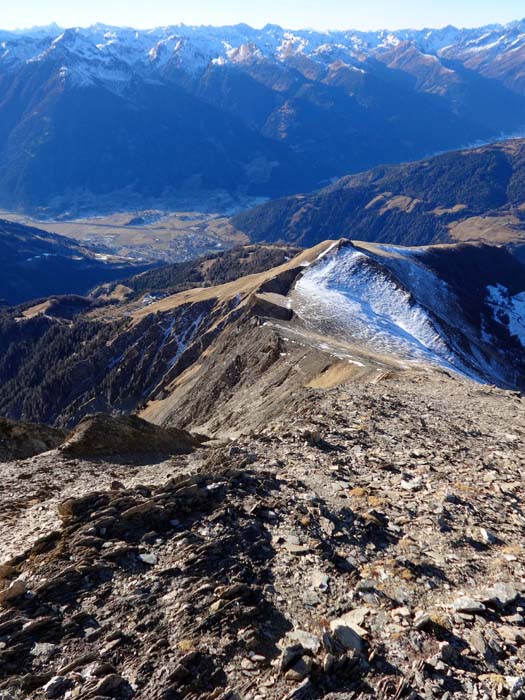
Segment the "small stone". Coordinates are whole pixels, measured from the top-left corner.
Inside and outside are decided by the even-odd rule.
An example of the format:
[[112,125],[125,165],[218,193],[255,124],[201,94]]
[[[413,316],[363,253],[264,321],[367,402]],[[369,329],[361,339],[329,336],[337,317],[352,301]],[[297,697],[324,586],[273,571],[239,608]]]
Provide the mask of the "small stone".
[[13,578],[16,574],[16,569],[12,566],[8,564],[0,564],[0,580]]
[[501,582],[483,590],[479,596],[484,603],[496,605],[498,607],[503,608],[512,603],[518,598],[519,592],[515,585],[511,583]]
[[314,689],[310,680],[307,678],[301,682],[300,685],[293,689],[289,694],[285,696],[282,700],[310,700],[313,695]]
[[95,689],[95,693],[102,696],[106,695],[112,697],[115,692],[120,690],[127,682],[120,675],[116,674],[110,674],[101,680],[97,685]]
[[71,681],[62,676],[54,676],[50,681],[43,686],[43,690],[48,698],[56,698],[62,696],[71,686]]
[[365,630],[356,625],[346,622],[344,618],[340,618],[330,622],[330,628],[337,641],[347,650],[351,649],[361,654],[363,647],[363,640],[362,635],[365,635]]
[[214,613],[218,612],[226,603],[226,601],[221,599],[219,599],[215,601],[210,605],[210,611]]
[[485,639],[480,631],[474,630],[469,636],[467,640],[472,648],[479,652],[483,657],[487,652],[488,647]]
[[524,631],[511,625],[502,625],[497,630],[498,635],[507,643],[517,646],[523,644],[525,641],[525,635]]
[[460,613],[477,614],[483,613],[486,609],[485,605],[481,602],[477,601],[470,597],[465,596],[455,600],[452,605],[453,610]]
[[279,671],[282,673],[286,671],[301,656],[303,651],[303,648],[301,644],[293,644],[285,647],[282,652],[281,657],[279,661]]
[[139,559],[146,564],[152,566],[156,565],[158,560],[156,555],[152,553],[142,553],[140,554],[139,555]]
[[94,665],[92,671],[92,675],[95,677],[102,678],[114,673],[115,673],[115,669],[113,665],[107,662],[99,662]]
[[369,580],[363,579],[357,583],[356,587],[356,591],[363,592],[367,592],[376,590],[376,582],[373,580]]
[[518,700],[522,700],[522,698],[525,698],[525,677],[506,676],[505,681],[510,692],[512,698]]
[[307,678],[311,671],[312,667],[312,662],[311,658],[307,656],[303,656],[297,661],[293,665],[286,673],[284,677],[288,680],[296,681],[300,682]]
[[449,664],[455,661],[457,654],[455,649],[451,643],[444,641],[439,644],[439,654],[440,660],[447,664]]
[[481,538],[484,543],[489,545],[496,544],[497,544],[499,540],[498,539],[493,533],[485,528],[480,528],[480,532]]
[[322,592],[327,592],[329,587],[329,577],[325,573],[316,570],[312,573],[311,578],[312,584],[314,588]]
[[414,627],[418,630],[422,630],[431,627],[433,623],[430,614],[426,612],[422,612],[417,614],[414,620]]
[[10,602],[23,595],[27,592],[27,587],[24,581],[20,579],[16,579],[10,586],[5,589],[0,591],[0,605],[4,605]]
[[32,656],[48,659],[58,652],[59,647],[55,644],[42,642],[42,643],[35,643],[30,652]]
[[284,642],[287,647],[294,647],[299,644],[305,650],[311,652],[312,655],[316,655],[321,645],[321,640],[316,636],[308,632],[301,630],[295,630],[288,633],[284,639]]
[[310,553],[310,549],[308,546],[294,543],[290,541],[286,541],[284,545],[285,549],[291,554],[295,556],[299,556]]
[[302,598],[303,602],[306,606],[313,607],[319,605],[322,601],[319,593],[313,589],[306,589],[302,594]]
[[241,661],[241,667],[243,670],[254,671],[256,667],[252,660],[248,658],[243,658]]
[[324,658],[323,661],[323,671],[328,674],[332,671],[334,667],[336,662],[336,658],[333,654],[329,653],[327,653]]

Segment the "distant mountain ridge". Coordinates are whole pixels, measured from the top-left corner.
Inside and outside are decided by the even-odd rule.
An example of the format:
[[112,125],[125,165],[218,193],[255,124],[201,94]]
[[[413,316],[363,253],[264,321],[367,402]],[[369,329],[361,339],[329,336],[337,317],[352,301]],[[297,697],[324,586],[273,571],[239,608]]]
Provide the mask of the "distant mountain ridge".
[[525,53],[525,21],[473,29],[406,30],[393,32],[339,32],[291,31],[270,24],[259,30],[241,24],[233,27],[165,27],[146,31],[98,25],[85,29],[36,28],[25,32],[0,32],[0,204],[21,209],[60,212],[96,207],[102,197],[112,195],[117,208],[138,193],[144,201],[193,194],[197,198],[216,190],[270,197],[312,189],[336,177],[387,162],[400,162],[479,140],[486,141],[525,128],[525,82],[522,69]]
[[521,258],[525,258],[525,139],[516,139],[479,148],[447,153],[426,160],[378,168],[359,174],[344,177],[328,187],[311,194],[302,194],[272,201],[233,217],[232,224],[255,241],[279,241],[310,246],[328,238],[345,236],[361,240],[404,245],[423,245],[469,241],[480,241],[509,245]]
[[113,256],[98,254],[68,238],[13,222],[0,219],[0,259],[2,263],[0,282],[0,301],[4,304],[14,304],[55,294],[86,293],[97,284],[110,281],[151,268],[152,264],[141,264]]
[[[525,43],[525,18],[505,24],[493,24],[475,28],[461,28],[453,27],[375,31],[343,30],[339,31],[291,30],[273,24],[257,29],[244,24],[223,27],[175,25],[144,30],[100,24],[85,28],[62,28],[55,24],[44,27],[12,31],[0,30],[3,51],[2,61],[12,65],[26,61],[41,62],[54,53],[63,56],[75,54],[79,58],[97,59],[83,75],[83,79],[108,79],[101,72],[101,66],[114,65],[119,61],[122,77],[126,66],[136,71],[153,72],[173,61],[190,73],[197,74],[205,70],[211,62],[220,65],[245,62],[255,56],[281,60],[294,55],[311,57],[314,62],[325,65],[336,54],[339,59],[390,51],[394,48],[411,45],[427,57],[461,59],[470,65],[482,66],[484,71],[491,56],[521,52]],[[69,69],[80,78],[80,67]],[[499,67],[503,72],[509,65]]]

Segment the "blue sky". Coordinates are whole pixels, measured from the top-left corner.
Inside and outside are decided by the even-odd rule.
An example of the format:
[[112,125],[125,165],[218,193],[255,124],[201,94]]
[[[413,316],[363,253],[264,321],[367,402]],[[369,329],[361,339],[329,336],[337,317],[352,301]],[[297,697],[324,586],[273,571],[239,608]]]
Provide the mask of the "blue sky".
[[243,22],[259,27],[269,22],[292,28],[311,27],[321,29],[352,28],[363,29],[420,27],[453,24],[460,26],[475,26],[495,22],[506,22],[525,17],[525,6],[522,0],[411,0],[267,0],[260,2],[244,0],[0,0],[0,27],[5,28],[26,27],[56,22],[62,26],[86,26],[98,21],[110,24],[125,25],[141,28],[183,22],[187,24],[229,24]]

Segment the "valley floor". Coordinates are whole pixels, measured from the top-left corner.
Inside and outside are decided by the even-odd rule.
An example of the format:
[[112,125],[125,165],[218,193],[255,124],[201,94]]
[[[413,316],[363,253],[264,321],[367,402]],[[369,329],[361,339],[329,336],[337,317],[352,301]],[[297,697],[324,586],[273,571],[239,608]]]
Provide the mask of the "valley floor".
[[224,213],[217,213],[212,210],[199,211],[181,210],[177,211],[153,210],[131,210],[111,214],[87,216],[83,218],[51,220],[33,219],[26,215],[0,210],[0,218],[16,222],[69,238],[103,255],[115,255],[132,260],[168,263],[185,261],[247,242],[247,237],[235,230]]
[[[306,389],[293,410],[257,432],[225,444],[216,442],[190,456],[158,464],[129,466],[67,459],[57,451],[0,467],[2,477],[0,546],[4,555],[28,549],[0,571],[7,589],[0,593],[0,697],[5,698],[236,698],[251,700],[291,698],[470,698],[523,697],[525,670],[525,517],[522,500],[525,442],[524,397],[443,374],[393,371],[374,382],[357,380],[333,389]],[[4,595],[21,578],[26,595]]]

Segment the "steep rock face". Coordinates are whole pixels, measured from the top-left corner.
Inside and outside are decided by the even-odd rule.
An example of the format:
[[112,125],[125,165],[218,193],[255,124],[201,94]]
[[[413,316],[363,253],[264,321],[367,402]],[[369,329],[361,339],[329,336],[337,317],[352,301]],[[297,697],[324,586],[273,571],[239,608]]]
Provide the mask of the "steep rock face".
[[279,196],[318,187],[336,177],[387,162],[399,162],[519,130],[525,123],[525,94],[520,59],[524,51],[523,27],[520,23],[469,30],[436,30],[393,32],[295,32],[272,26],[257,30],[244,25],[233,27],[166,27],[146,32],[99,25],[86,29],[47,28],[37,33],[4,33],[0,58],[0,154],[0,203],[26,209],[60,212],[106,206],[108,194],[114,206],[122,206],[132,198],[147,202],[195,200],[218,190],[243,195]]

